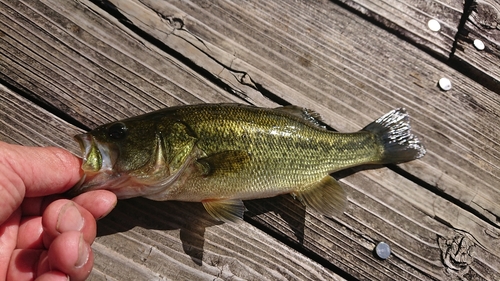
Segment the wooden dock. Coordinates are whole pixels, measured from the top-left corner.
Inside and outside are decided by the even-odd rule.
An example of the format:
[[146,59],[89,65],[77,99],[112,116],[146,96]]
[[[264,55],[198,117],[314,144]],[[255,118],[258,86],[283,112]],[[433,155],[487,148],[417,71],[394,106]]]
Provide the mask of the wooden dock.
[[[26,145],[63,147],[79,155],[79,149],[72,136],[101,124],[165,107],[184,104],[234,102],[269,107],[291,104],[307,107],[320,113],[326,124],[341,132],[357,131],[393,108],[404,107],[410,112],[414,132],[423,138],[428,154],[420,160],[374,169],[353,169],[334,174],[348,193],[349,201],[346,211],[331,219],[306,209],[289,196],[249,201],[244,221],[234,224],[213,222],[200,204],[179,202],[155,202],[140,198],[120,201],[115,210],[98,223],[98,237],[93,245],[96,261],[89,280],[500,280],[500,2],[493,0],[400,1],[390,0],[184,0],[0,0],[0,141]],[[392,255],[383,261],[372,252],[380,241],[391,246]],[[451,89],[442,91],[437,83],[442,77],[451,80]],[[432,31],[427,25],[432,18],[440,24],[439,31]]]

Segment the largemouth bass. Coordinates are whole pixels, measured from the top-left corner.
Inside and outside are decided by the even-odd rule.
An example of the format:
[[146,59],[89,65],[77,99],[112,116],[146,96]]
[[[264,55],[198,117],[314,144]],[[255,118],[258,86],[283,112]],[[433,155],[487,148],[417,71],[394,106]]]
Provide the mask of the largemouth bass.
[[380,164],[405,162],[422,157],[425,153],[425,149],[417,137],[410,132],[409,117],[404,109],[396,109],[381,117],[357,133],[340,133],[329,131],[318,124],[319,115],[306,109],[290,106],[271,109],[235,104],[202,104],[168,108],[143,115],[103,125],[87,133],[74,136],[82,148],[84,177],[70,192],[76,194],[95,189],[108,189],[121,198],[141,196],[154,200],[173,200],[202,202],[206,210],[215,218],[222,221],[233,221],[242,217],[245,209],[242,200],[263,198],[290,193],[310,208],[329,216],[342,212],[346,204],[346,194],[336,180],[328,174],[343,169],[364,164]]

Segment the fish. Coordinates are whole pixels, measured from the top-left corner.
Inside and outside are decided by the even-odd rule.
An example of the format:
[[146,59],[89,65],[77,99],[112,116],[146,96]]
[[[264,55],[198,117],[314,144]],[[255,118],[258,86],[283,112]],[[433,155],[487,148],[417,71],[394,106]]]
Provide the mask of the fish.
[[427,152],[417,136],[412,133],[408,114],[404,108],[394,109],[357,132],[341,133],[326,129],[319,115],[314,111],[293,105],[274,108],[264,108],[238,104],[200,104],[171,107],[103,125],[87,133],[76,135],[75,139],[79,144],[82,151],[82,179],[68,192],[73,196],[90,190],[105,189],[113,192],[121,199],[141,196],[156,201],[174,200],[178,201],[201,202],[208,213],[218,221],[230,222],[242,219],[246,209],[243,200],[273,197],[282,194],[290,194],[308,208],[327,216],[333,216],[344,211],[347,203],[347,194],[331,173],[359,165],[401,163],[420,158]]

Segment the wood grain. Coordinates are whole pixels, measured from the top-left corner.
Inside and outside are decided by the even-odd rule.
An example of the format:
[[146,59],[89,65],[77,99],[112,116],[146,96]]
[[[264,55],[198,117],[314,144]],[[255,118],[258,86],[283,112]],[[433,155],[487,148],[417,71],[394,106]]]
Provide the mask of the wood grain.
[[[390,35],[375,27],[364,26],[334,5],[319,6],[281,3],[256,1],[252,4],[224,2],[208,5],[204,1],[183,2],[174,8],[166,2],[143,1],[134,5],[146,5],[142,13],[150,9],[148,18],[150,22],[157,20],[154,24],[135,21],[137,8],[121,12],[131,14],[129,19],[153,36],[160,39],[162,33],[155,28],[164,22],[154,14],[163,13],[164,17],[175,16],[183,19],[183,31],[176,33],[176,38],[186,33],[197,35],[195,43],[192,36],[184,37],[184,45],[174,45],[181,49],[197,43],[199,51],[186,54],[192,60],[198,56],[209,56],[228,68],[244,73],[261,88],[290,103],[303,105],[321,113],[326,122],[340,131],[356,131],[394,107],[405,106],[412,112],[414,130],[424,137],[429,154],[417,164],[401,165],[403,169],[425,181],[439,192],[443,192],[469,206],[495,224],[499,224],[500,207],[499,174],[493,172],[498,169],[500,156],[496,128],[500,126],[498,106],[500,99],[497,94],[482,87],[453,69],[437,62],[431,57],[408,44],[402,44],[397,37]],[[453,91],[441,92],[436,85],[441,76],[450,78],[453,84]],[[311,28],[308,21],[299,20],[313,14],[316,33]],[[116,1],[117,10],[126,2]],[[265,107],[267,103],[253,103]],[[477,122],[486,119],[493,122]],[[325,32],[318,35],[318,29]],[[221,53],[220,48],[227,52]]]
[[[308,107],[321,113],[326,123],[341,131],[355,131],[394,107],[406,106],[412,114],[415,133],[423,136],[429,152],[422,160],[399,166],[400,174],[384,167],[374,170],[350,170],[336,175],[350,196],[348,210],[335,218],[326,218],[307,210],[287,196],[246,202],[249,211],[246,220],[253,225],[217,225],[210,221],[199,205],[173,202],[155,203],[142,199],[122,201],[113,214],[99,223],[100,237],[95,247],[101,260],[96,266],[95,280],[106,278],[124,279],[128,269],[132,277],[151,279],[208,278],[277,279],[329,279],[334,271],[358,280],[453,280],[460,277],[476,280],[490,280],[500,275],[499,248],[497,170],[499,163],[497,135],[498,96],[409,44],[330,2],[302,2],[234,1],[203,2],[113,1],[99,8],[88,1],[3,1],[0,11],[0,56],[0,75],[3,80],[34,98],[53,105],[89,127],[164,106],[188,103],[237,101],[263,106],[291,103]],[[393,254],[388,260],[378,260],[371,251],[380,240],[392,246]],[[452,91],[442,93],[436,86],[437,80],[445,74],[454,82]],[[297,248],[307,257],[297,254],[290,266],[286,266],[289,247]],[[467,257],[466,262],[459,262],[458,249]],[[261,231],[286,242],[287,247]],[[241,235],[255,239],[239,240]],[[28,140],[32,131],[23,132]],[[458,246],[455,241],[469,241]],[[306,259],[308,266],[299,266]]]
[[[404,38],[405,40],[414,44],[434,54],[443,58],[448,58],[451,54],[458,29],[464,9],[464,1],[457,0],[445,1],[409,1],[387,0],[380,1],[364,0],[337,0],[342,3],[377,24]],[[436,20],[440,23],[441,29],[436,32],[429,29],[428,22],[432,19]]]
[[[462,64],[466,71],[469,71],[477,77],[477,80],[488,86],[494,91],[500,93],[500,61],[500,3],[497,1],[487,1],[477,0],[471,5],[469,15],[463,29],[458,37],[456,51],[453,57]],[[474,45],[474,40],[481,40],[485,46],[485,50],[478,50]]]
[[[256,228],[242,221],[237,224],[221,224],[213,221],[200,204],[173,202],[154,202],[144,199],[131,199],[120,202],[110,215],[98,222],[98,237],[92,247],[95,255],[95,266],[89,280],[225,280],[229,279],[246,280],[345,280],[305,256],[288,247]],[[61,146],[78,153],[76,143],[71,136],[82,131],[25,99],[0,84],[0,140],[24,145],[47,146]]]

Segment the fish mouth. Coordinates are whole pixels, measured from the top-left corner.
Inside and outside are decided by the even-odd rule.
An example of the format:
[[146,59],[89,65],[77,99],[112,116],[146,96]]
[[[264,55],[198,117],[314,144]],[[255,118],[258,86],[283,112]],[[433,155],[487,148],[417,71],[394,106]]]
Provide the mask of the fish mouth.
[[114,165],[117,160],[118,153],[109,144],[101,143],[94,138],[90,133],[85,134],[80,134],[75,136],[74,139],[78,142],[83,155],[82,156],[82,163],[81,168],[84,172],[79,182],[72,187],[67,193],[68,196],[73,197],[87,191],[105,188],[106,183],[111,179],[117,178],[117,176],[113,170]]
[[82,167],[83,171],[93,173],[108,171],[112,170],[117,158],[117,154],[109,145],[98,142],[91,134],[87,133],[88,134],[80,134],[75,136],[74,139],[78,142],[83,155],[82,160],[83,158]]

